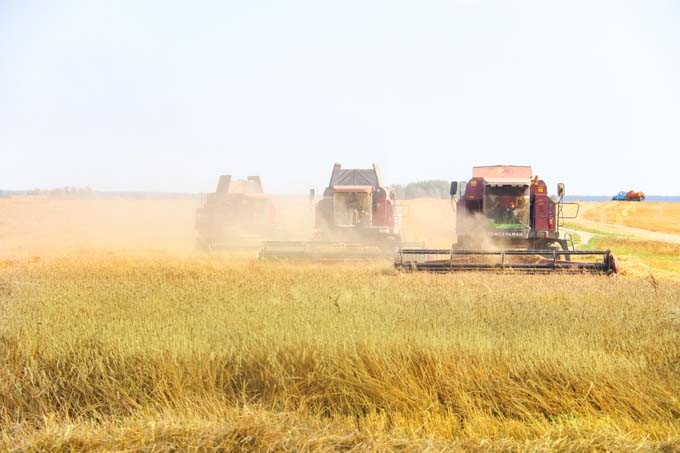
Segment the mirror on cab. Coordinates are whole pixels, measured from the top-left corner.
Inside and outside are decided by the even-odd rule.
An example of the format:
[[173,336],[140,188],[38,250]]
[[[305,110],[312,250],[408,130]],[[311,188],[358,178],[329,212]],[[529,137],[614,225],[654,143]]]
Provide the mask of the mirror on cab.
[[557,192],[560,199],[561,199],[564,197],[565,193],[565,187],[564,183],[558,183],[557,188]]
[[450,195],[452,198],[458,195],[458,182],[456,181],[452,181],[450,187]]

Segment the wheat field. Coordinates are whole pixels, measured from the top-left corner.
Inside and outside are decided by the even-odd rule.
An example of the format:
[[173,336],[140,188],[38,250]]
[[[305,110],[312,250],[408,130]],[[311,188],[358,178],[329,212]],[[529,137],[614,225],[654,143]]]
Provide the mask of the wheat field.
[[[592,276],[439,275],[396,273],[388,262],[354,265],[322,265],[255,262],[249,255],[197,254],[187,246],[161,250],[155,241],[144,250],[125,249],[116,242],[104,244],[107,233],[84,249],[72,246],[43,253],[22,241],[16,219],[13,229],[0,230],[19,253],[0,262],[0,449],[23,451],[60,450],[140,451],[205,450],[256,451],[421,450],[440,451],[565,451],[680,450],[680,281],[633,275],[611,278]],[[182,238],[187,225],[164,232],[163,242],[174,232]]]

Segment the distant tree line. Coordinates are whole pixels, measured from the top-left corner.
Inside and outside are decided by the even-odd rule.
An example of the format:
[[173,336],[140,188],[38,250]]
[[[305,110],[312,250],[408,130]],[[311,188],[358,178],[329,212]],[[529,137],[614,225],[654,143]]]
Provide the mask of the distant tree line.
[[147,192],[141,191],[97,191],[89,187],[78,187],[68,186],[68,187],[49,189],[17,190],[0,190],[0,198],[6,198],[16,196],[31,196],[46,197],[58,199],[124,199],[143,200],[188,199],[201,199],[202,195],[198,193]]
[[95,194],[94,190],[89,187],[81,187],[67,186],[62,188],[48,189],[35,189],[29,192],[28,195],[39,196],[47,196],[57,198],[75,198],[79,199],[84,198],[93,198]]
[[426,197],[431,198],[449,198],[450,183],[449,181],[441,180],[426,180],[422,181],[412,182],[405,185],[392,185],[391,188],[395,193],[397,199],[407,199],[422,198]]

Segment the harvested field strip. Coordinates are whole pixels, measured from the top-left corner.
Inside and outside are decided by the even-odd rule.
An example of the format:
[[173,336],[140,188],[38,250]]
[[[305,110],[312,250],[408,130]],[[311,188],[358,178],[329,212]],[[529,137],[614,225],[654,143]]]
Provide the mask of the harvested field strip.
[[619,224],[631,227],[643,229],[656,232],[680,234],[680,203],[648,202],[610,202],[598,205],[597,209],[590,209],[583,215],[587,219],[593,221],[610,224]]

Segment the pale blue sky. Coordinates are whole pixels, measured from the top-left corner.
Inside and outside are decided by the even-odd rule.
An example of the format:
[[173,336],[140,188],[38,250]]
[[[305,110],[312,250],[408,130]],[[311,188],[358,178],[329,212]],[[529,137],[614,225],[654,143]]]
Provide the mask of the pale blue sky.
[[266,190],[282,192],[305,192],[310,186],[322,190],[336,161],[350,167],[380,163],[387,184],[433,178],[465,179],[475,164],[529,164],[553,186],[560,180],[571,194],[608,194],[636,187],[652,194],[680,196],[680,1],[341,1],[168,2],[164,1],[56,1],[0,0],[0,189],[48,188],[71,185],[113,190],[210,191],[219,173],[262,175]]

